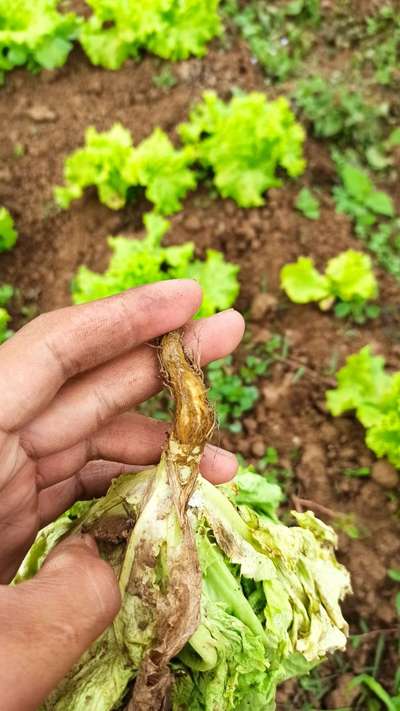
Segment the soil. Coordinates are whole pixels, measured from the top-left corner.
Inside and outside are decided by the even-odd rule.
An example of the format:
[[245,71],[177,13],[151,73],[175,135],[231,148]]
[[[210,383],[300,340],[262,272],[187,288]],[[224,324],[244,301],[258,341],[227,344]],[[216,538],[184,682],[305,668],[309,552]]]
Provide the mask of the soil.
[[[328,258],[349,247],[360,248],[349,219],[335,213],[330,193],[336,176],[325,144],[308,139],[306,149],[309,167],[300,182],[285,181],[284,188],[269,191],[264,207],[244,210],[228,200],[211,199],[203,187],[187,198],[183,212],[173,217],[167,243],[177,244],[194,239],[199,256],[210,246],[223,251],[228,259],[240,265],[241,292],[236,306],[246,315],[250,341],[263,342],[273,333],[283,334],[291,347],[287,361],[274,364],[267,377],[259,382],[261,396],[253,412],[245,418],[243,433],[220,432],[220,442],[233,451],[240,451],[251,463],[262,447],[276,446],[282,463],[294,471],[289,487],[289,506],[302,506],[302,499],[311,500],[317,514],[332,524],[345,513],[357,528],[357,539],[340,530],[339,557],[352,573],[354,595],[344,603],[352,634],[362,634],[359,646],[349,645],[348,651],[323,667],[321,674],[329,680],[326,693],[311,708],[355,708],[355,701],[345,695],[349,676],[370,665],[379,636],[385,645],[378,677],[390,692],[397,658],[395,596],[397,587],[387,577],[388,568],[400,568],[400,527],[398,490],[381,478],[356,479],[343,475],[346,469],[374,466],[374,457],[364,444],[363,430],[352,417],[330,418],[323,403],[326,389],[333,384],[333,373],[347,355],[372,342],[375,351],[385,355],[389,366],[400,370],[400,319],[399,284],[382,270],[377,270],[381,291],[382,317],[357,329],[312,306],[291,305],[279,290],[279,270],[282,265],[306,253],[322,268]],[[84,129],[91,124],[104,131],[120,120],[139,141],[158,125],[174,137],[174,127],[185,118],[192,103],[208,88],[228,99],[232,87],[265,90],[265,80],[241,39],[232,36],[229,48],[213,43],[205,59],[184,61],[172,67],[178,84],[168,91],[154,86],[153,78],[164,65],[159,59],[146,57],[139,62],[128,61],[120,71],[113,73],[92,67],[77,48],[63,69],[34,76],[24,71],[12,72],[0,94],[0,123],[2,127],[0,178],[0,202],[13,213],[21,237],[13,251],[0,257],[0,279],[16,285],[20,293],[13,306],[14,328],[22,323],[21,308],[26,316],[70,304],[69,284],[78,266],[83,263],[96,270],[104,270],[109,256],[105,236],[140,231],[142,214],[148,207],[144,199],[116,213],[101,205],[92,190],[66,212],[57,211],[52,200],[52,187],[62,182],[63,158],[82,143]],[[312,223],[294,209],[294,199],[302,185],[319,186],[322,198],[321,219]],[[291,682],[279,692],[278,709],[301,709],[305,691]],[[236,355],[238,363],[246,356],[248,345],[243,345]],[[21,158],[15,155],[16,143],[25,149]],[[273,299],[259,298],[267,292]]]

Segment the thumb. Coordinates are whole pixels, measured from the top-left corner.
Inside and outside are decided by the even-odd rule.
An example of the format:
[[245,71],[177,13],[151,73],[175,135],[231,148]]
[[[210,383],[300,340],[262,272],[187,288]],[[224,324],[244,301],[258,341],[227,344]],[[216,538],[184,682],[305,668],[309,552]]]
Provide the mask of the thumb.
[[95,542],[88,535],[69,539],[59,545],[49,557],[40,572],[30,581],[15,587],[0,587],[0,688],[1,708],[5,711],[35,711],[43,700],[78,660],[81,655],[112,621],[120,608],[120,595],[116,579],[110,566],[99,558]]

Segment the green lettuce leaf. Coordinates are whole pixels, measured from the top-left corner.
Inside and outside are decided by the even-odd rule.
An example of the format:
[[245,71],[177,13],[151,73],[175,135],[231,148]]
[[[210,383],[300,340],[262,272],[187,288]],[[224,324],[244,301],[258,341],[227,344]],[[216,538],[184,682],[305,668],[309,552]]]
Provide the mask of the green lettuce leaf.
[[135,161],[137,168],[138,182],[146,188],[146,197],[154,204],[157,211],[163,214],[173,214],[182,208],[181,200],[190,190],[195,188],[197,183],[196,174],[188,167],[193,161],[193,150],[186,148],[176,151],[167,135],[157,127],[149,137],[140,144],[136,152]]
[[163,214],[170,214],[181,209],[181,200],[197,183],[196,174],[188,167],[193,161],[193,150],[186,148],[179,150],[175,149],[166,134],[159,127],[137,147],[133,146],[132,138],[130,132],[120,124],[114,124],[109,131],[98,133],[94,127],[88,127],[85,136],[85,146],[71,154],[65,161],[64,173],[65,187],[56,187],[54,191],[56,202],[62,208],[68,208],[72,201],[81,197],[86,187],[96,186],[100,201],[112,209],[118,210],[125,205],[133,190],[141,186],[145,189],[147,198],[154,204],[157,211]]
[[327,407],[333,416],[337,416],[354,409],[361,422],[365,425],[372,424],[376,414],[376,410],[380,399],[391,384],[390,376],[385,373],[384,366],[385,362],[383,357],[373,355],[370,346],[365,346],[359,352],[348,357],[345,366],[337,372],[337,389],[328,390],[326,395]]
[[6,309],[0,306],[0,344],[7,340],[12,334],[12,331],[8,329],[8,324],[11,319],[10,315]]
[[237,280],[237,275],[240,268],[236,265],[225,261],[223,254],[210,248],[206,253],[206,258],[204,261],[196,260],[176,270],[175,276],[179,278],[188,278],[197,280],[203,289],[203,299],[201,309],[201,316],[208,316],[218,311],[227,309],[234,303],[239,293],[239,284]]
[[11,215],[7,209],[1,206],[0,211],[0,252],[9,251],[15,244],[18,238],[18,234],[16,230],[14,225],[14,221]]
[[217,12],[219,0],[146,0],[140,3],[135,0],[86,0],[94,13],[83,26],[79,40],[92,63],[114,70],[119,68],[128,57],[136,57],[140,49],[146,49],[161,57],[172,60],[185,59],[192,55],[201,56],[205,53],[207,41],[221,32],[221,23]]
[[[170,664],[173,680],[171,702],[173,711],[274,711],[277,685],[287,678],[306,673],[324,658],[327,653],[345,645],[347,627],[340,610],[340,601],[350,588],[348,573],[335,559],[333,551],[337,541],[332,529],[316,519],[312,513],[294,514],[298,524],[290,528],[256,513],[249,503],[237,507],[227,498],[224,487],[217,488],[201,478],[190,501],[188,516],[194,533],[202,580],[200,618],[188,641],[176,654]],[[150,585],[156,597],[168,595],[168,572],[179,559],[183,533],[176,525],[170,490],[165,473],[165,465],[162,460],[157,468],[123,476],[114,481],[106,497],[67,514],[39,534],[15,581],[19,583],[35,574],[52,548],[61,537],[83,529],[97,536],[100,552],[111,564],[118,578],[123,598],[122,607],[113,624],[90,648],[43,705],[42,711],[112,711],[122,702],[129,684],[137,677],[153,635],[154,620],[136,591],[134,582],[139,574],[142,585]],[[156,555],[156,566],[143,566],[139,553],[146,546],[146,558]],[[113,522],[113,544],[104,538],[109,520]],[[122,529],[119,538],[115,533],[116,521]],[[131,535],[124,536],[124,525]]]
[[377,281],[373,272],[371,258],[366,254],[355,250],[349,249],[328,261],[325,273],[329,280],[331,293],[343,301],[351,301],[355,299],[367,300],[376,298],[378,294],[378,286]]
[[120,124],[114,124],[110,130],[102,133],[98,132],[94,127],[89,127],[85,133],[85,146],[77,150],[66,159],[64,170],[65,187],[56,187],[54,192],[57,204],[64,209],[68,207],[73,200],[80,198],[87,187],[93,185],[97,187],[100,200],[109,207],[113,209],[119,209],[125,204],[129,187],[135,183],[137,177],[132,140],[129,131]]
[[72,48],[73,42],[78,33],[80,21],[75,13],[58,13],[59,0],[36,0],[32,3],[28,0],[20,0],[13,2],[6,0],[0,0],[0,71],[9,71],[15,67],[25,65],[32,71],[42,68],[53,69],[62,66],[65,62]]
[[283,167],[292,178],[302,174],[305,167],[303,155],[304,130],[296,121],[288,102],[284,97],[268,102],[264,94],[255,92],[245,95],[235,96],[229,103],[225,103],[213,92],[205,92],[202,102],[195,106],[190,115],[189,122],[180,126],[178,131],[185,144],[194,146],[199,162],[207,168],[212,170],[216,186],[223,197],[231,197],[242,207],[256,206],[264,204],[263,194],[268,188],[281,185],[282,181],[277,175],[278,168]]
[[[144,218],[147,234],[144,239],[133,239],[121,236],[108,238],[108,242],[113,252],[108,268],[103,274],[95,273],[84,266],[80,267],[72,283],[72,294],[74,303],[81,303],[113,295],[130,288],[167,279],[180,278],[190,278],[197,279],[203,290],[203,302],[197,316],[207,316],[231,306],[234,302],[239,291],[239,285],[237,279],[238,267],[225,261],[222,254],[213,250],[207,251],[206,261],[194,260],[194,245],[191,241],[179,246],[162,246],[161,241],[170,224],[158,214],[148,213]],[[219,276],[218,280],[214,279],[217,271]]]
[[322,275],[316,270],[312,258],[304,257],[300,257],[295,264],[288,264],[283,267],[280,274],[282,288],[291,300],[296,303],[303,304],[315,301],[321,301],[330,296],[330,286],[329,281],[326,276]]

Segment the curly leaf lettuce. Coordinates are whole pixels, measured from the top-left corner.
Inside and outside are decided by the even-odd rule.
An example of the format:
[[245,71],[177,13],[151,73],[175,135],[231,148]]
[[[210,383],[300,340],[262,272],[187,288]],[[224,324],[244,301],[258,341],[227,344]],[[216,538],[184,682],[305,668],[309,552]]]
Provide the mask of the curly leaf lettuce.
[[315,301],[322,301],[330,295],[330,287],[328,278],[320,274],[315,267],[313,259],[306,257],[300,257],[295,264],[286,264],[280,272],[281,286],[290,299],[295,303],[304,304]]
[[58,12],[59,0],[36,0],[32,3],[28,0],[20,0],[12,2],[8,0],[0,0],[0,72],[9,71],[15,67],[25,65],[32,71],[42,68],[53,69],[62,66],[65,62],[72,48],[73,41],[78,33],[80,21],[74,13],[65,14]]
[[157,55],[166,59],[177,60],[204,55],[208,41],[221,33],[222,28],[218,12],[219,0],[145,0],[139,3],[135,0],[87,0],[94,13],[84,25],[80,34],[80,41],[85,51],[93,63],[112,70],[118,69],[128,57],[136,57],[140,50],[146,49]]
[[145,187],[148,200],[154,204],[157,211],[163,214],[173,214],[182,208],[181,199],[185,197],[188,192],[196,187],[197,181],[195,174],[189,167],[193,161],[193,152],[189,147],[182,150],[176,150],[166,134],[161,129],[156,128],[151,135],[138,146],[135,156],[135,162],[139,184]]
[[337,389],[327,391],[326,397],[328,410],[335,416],[355,409],[356,416],[366,429],[366,444],[379,457],[386,457],[395,467],[400,468],[400,373],[388,374],[384,368],[385,362],[382,357],[373,355],[368,345],[358,353],[348,357],[346,364],[337,374]]
[[329,280],[331,293],[343,301],[351,301],[355,299],[367,300],[376,298],[378,294],[378,286],[377,281],[372,269],[372,261],[369,255],[363,253],[355,250],[349,249],[328,261],[325,273]]
[[68,208],[71,202],[82,197],[85,188],[93,185],[97,187],[100,200],[109,207],[113,209],[119,209],[125,204],[129,187],[135,182],[137,176],[131,134],[120,124],[114,124],[110,130],[102,133],[97,131],[94,127],[89,127],[85,133],[85,146],[77,150],[66,159],[64,170],[65,187],[56,187],[54,192],[57,204],[64,209]]
[[99,134],[93,126],[88,128],[85,135],[85,146],[71,154],[66,160],[64,170],[65,187],[56,187],[54,191],[56,202],[62,208],[67,209],[73,200],[80,198],[87,187],[96,185],[100,201],[112,209],[118,210],[125,205],[129,195],[135,188],[143,187],[149,200],[161,214],[171,214],[181,209],[181,200],[189,191],[197,186],[196,174],[188,167],[193,160],[193,152],[189,149],[176,150],[166,134],[158,128],[146,139],[134,148],[130,132],[120,124],[114,124],[110,130]]
[[327,310],[338,300],[334,313],[339,316],[352,316],[356,322],[360,323],[379,314],[379,309],[377,305],[367,303],[369,299],[375,299],[379,293],[377,281],[372,268],[372,262],[369,256],[358,251],[350,249],[329,260],[324,275],[317,271],[311,258],[301,257],[295,263],[285,265],[280,272],[281,287],[293,302],[302,304],[317,301],[322,310]]
[[[149,212],[143,219],[148,232],[144,239],[132,239],[125,237],[110,237],[108,242],[113,252],[108,268],[103,274],[95,273],[84,266],[80,267],[72,283],[72,292],[74,303],[81,303],[106,297],[136,286],[172,278],[190,278],[197,279],[203,289],[204,299],[197,316],[207,316],[230,307],[234,303],[239,291],[237,276],[239,267],[224,260],[223,255],[217,251],[209,250],[204,261],[194,259],[194,245],[191,241],[179,246],[162,246],[161,241],[170,224],[163,217]],[[214,278],[218,272],[218,279]]]
[[178,131],[184,143],[195,148],[198,160],[204,167],[212,170],[215,184],[222,196],[232,198],[242,207],[258,206],[264,203],[263,194],[267,189],[281,185],[282,181],[277,175],[278,167],[284,168],[290,177],[296,177],[304,171],[303,145],[305,134],[301,125],[297,123],[287,100],[283,97],[268,102],[264,94],[255,92],[245,95],[235,96],[229,103],[225,103],[213,92],[205,92],[202,101],[194,107],[187,122],[179,127]]

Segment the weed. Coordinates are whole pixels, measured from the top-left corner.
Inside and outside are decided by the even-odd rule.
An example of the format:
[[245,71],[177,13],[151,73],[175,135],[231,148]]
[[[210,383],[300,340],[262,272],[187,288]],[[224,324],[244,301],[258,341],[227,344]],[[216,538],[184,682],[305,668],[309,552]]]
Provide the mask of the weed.
[[208,366],[207,373],[210,386],[209,397],[211,402],[213,402],[216,408],[219,425],[228,429],[232,432],[239,432],[243,429],[240,420],[241,416],[252,408],[259,396],[259,392],[256,386],[247,384],[242,376],[234,372],[232,355],[213,363]]
[[228,0],[224,5],[226,15],[232,19],[248,43],[251,51],[269,78],[274,81],[282,81],[297,72],[301,62],[312,46],[314,39],[313,30],[318,26],[320,19],[320,0],[292,0],[279,4],[266,3],[261,0],[253,0],[242,8],[236,0]]
[[319,219],[320,215],[320,205],[319,201],[309,188],[304,187],[299,193],[296,199],[295,206],[305,217],[311,220],[315,220]]
[[326,80],[321,76],[308,77],[299,83],[294,93],[294,99],[301,112],[301,115],[311,123],[316,136],[336,140],[344,146],[355,146],[363,148],[377,142],[382,136],[383,127],[382,118],[388,114],[388,105],[384,103],[375,105],[365,99],[362,93],[350,86],[344,77],[338,74],[334,74]]
[[152,80],[155,86],[159,88],[168,89],[173,88],[177,84],[177,80],[175,74],[168,65],[161,70],[159,74],[153,76]]

